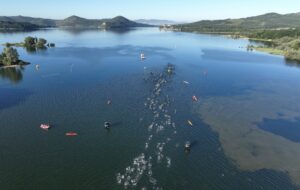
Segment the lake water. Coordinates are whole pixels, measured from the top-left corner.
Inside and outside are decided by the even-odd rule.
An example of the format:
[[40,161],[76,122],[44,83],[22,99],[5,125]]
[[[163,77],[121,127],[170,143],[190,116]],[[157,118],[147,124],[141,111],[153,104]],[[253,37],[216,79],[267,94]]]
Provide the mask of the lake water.
[[[24,68],[0,69],[0,189],[15,190],[46,190],[69,189],[75,190],[122,189],[229,189],[297,189],[300,184],[300,87],[300,68],[296,63],[286,62],[283,57],[256,52],[247,52],[246,47],[249,42],[244,39],[235,40],[221,36],[171,32],[161,32],[156,27],[122,31],[75,31],[54,29],[21,33],[0,33],[0,43],[22,41],[27,36],[42,37],[56,44],[55,48],[31,52],[18,48],[21,59],[32,63]],[[48,131],[44,131],[39,128],[41,123],[50,123],[53,127]],[[79,133],[77,137],[68,137],[64,134],[71,131]],[[103,129],[105,120],[112,123],[110,130]],[[184,150],[185,141],[191,142],[191,150]],[[147,59],[141,60],[139,55],[144,52]],[[192,96],[196,96],[199,101],[193,101]],[[192,122],[193,126],[188,125],[188,119]],[[36,69],[37,63],[41,68]]]

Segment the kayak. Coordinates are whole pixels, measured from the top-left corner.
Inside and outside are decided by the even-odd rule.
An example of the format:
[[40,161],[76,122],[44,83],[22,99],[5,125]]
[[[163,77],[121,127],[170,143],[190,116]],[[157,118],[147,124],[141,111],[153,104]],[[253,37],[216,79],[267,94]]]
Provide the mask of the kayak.
[[50,125],[48,124],[42,124],[41,123],[40,128],[46,130],[50,129]]
[[64,135],[69,136],[76,136],[79,135],[75,132],[68,132]]

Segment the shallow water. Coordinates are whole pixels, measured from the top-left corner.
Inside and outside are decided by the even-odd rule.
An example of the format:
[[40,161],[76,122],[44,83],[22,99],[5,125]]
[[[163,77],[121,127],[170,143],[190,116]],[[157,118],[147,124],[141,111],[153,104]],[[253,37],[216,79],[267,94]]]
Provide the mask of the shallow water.
[[[156,28],[122,31],[74,31],[57,29],[22,33],[0,34],[0,43],[22,41],[24,37],[31,35],[45,38],[57,46],[44,51],[30,52],[18,47],[21,59],[32,63],[22,69],[0,69],[0,189],[125,189],[272,189],[296,189],[299,182],[297,156],[299,137],[294,140],[290,134],[299,130],[300,124],[294,120],[300,117],[299,99],[300,91],[297,87],[300,81],[300,70],[296,64],[286,62],[282,57],[256,52],[246,52],[248,41],[243,39],[235,40],[220,36],[204,35],[185,33],[161,32]],[[54,127],[48,131],[42,131],[38,125],[49,122]],[[185,151],[183,147],[186,141],[191,141],[191,151]],[[106,120],[112,123],[111,130],[105,130],[103,124]],[[77,137],[66,137],[65,132],[74,131],[78,133]],[[140,60],[140,52],[145,52],[146,60]],[[168,73],[168,63],[172,64],[172,74]],[[192,101],[193,94],[199,98],[197,102]],[[193,127],[189,126],[186,120],[192,120]],[[40,70],[36,69],[35,64],[40,64]],[[107,100],[111,100],[112,104],[107,106]],[[273,129],[279,125],[286,128]],[[273,146],[263,147],[259,143]],[[254,134],[248,138],[249,133]]]

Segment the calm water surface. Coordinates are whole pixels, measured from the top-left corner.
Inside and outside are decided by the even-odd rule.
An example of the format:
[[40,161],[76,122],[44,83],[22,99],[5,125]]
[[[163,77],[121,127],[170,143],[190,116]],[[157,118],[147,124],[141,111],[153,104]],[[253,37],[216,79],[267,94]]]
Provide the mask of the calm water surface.
[[[0,43],[22,41],[27,35],[41,37],[56,44],[55,48],[33,52],[18,48],[21,59],[32,63],[24,68],[0,69],[0,189],[15,190],[45,190],[68,189],[79,190],[120,189],[297,189],[300,184],[300,164],[298,160],[300,155],[300,109],[299,105],[300,93],[300,68],[294,63],[287,63],[282,57],[256,52],[247,52],[245,48],[249,42],[243,39],[235,40],[220,36],[204,35],[185,33],[161,32],[156,28],[122,31],[70,31],[57,29],[24,33],[12,33],[0,34]],[[54,126],[50,131],[44,131],[39,128],[40,123],[49,123]],[[113,124],[109,131],[105,130],[102,124],[108,120]],[[192,145],[189,153],[183,148],[186,141],[190,141]],[[65,132],[74,131],[78,133],[77,137],[66,137]],[[140,60],[140,52],[145,52],[146,60]],[[172,64],[172,72],[167,74],[168,64]],[[199,98],[197,102],[192,101],[193,94]],[[187,120],[193,121],[193,128],[187,124]],[[40,64],[40,69],[36,70],[35,64]],[[153,101],[155,108],[148,107]],[[107,105],[108,100],[112,101],[112,105]],[[157,89],[162,91],[156,96]]]

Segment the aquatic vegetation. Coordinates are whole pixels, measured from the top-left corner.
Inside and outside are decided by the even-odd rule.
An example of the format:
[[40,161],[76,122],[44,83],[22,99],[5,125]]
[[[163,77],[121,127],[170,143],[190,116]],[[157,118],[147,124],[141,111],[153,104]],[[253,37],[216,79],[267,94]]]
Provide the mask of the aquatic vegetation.
[[199,113],[204,122],[210,125],[212,129],[219,134],[219,139],[222,145],[225,155],[233,161],[239,169],[243,170],[256,171],[264,169],[274,170],[286,173],[290,176],[294,183],[300,185],[300,163],[299,159],[300,153],[300,144],[261,129],[256,125],[263,122],[265,118],[272,119],[278,119],[293,120],[299,116],[300,108],[299,104],[294,103],[298,98],[300,92],[298,88],[290,88],[291,84],[287,84],[282,81],[276,83],[270,82],[266,82],[249,91],[245,94],[234,96],[230,96],[208,97],[201,103],[194,105],[195,112]]

